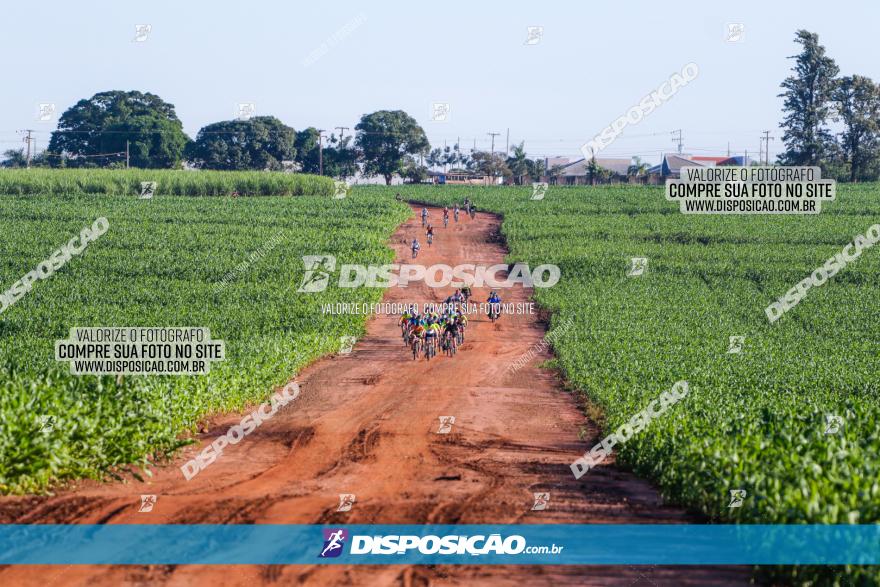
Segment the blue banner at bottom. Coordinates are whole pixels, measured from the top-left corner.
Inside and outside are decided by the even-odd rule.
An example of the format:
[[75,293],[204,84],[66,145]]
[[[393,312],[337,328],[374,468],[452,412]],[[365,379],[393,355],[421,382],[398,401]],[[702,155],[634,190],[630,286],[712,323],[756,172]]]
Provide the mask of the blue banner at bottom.
[[0,564],[176,564],[483,564],[600,565],[880,565],[880,525],[542,525],[71,525],[0,525]]

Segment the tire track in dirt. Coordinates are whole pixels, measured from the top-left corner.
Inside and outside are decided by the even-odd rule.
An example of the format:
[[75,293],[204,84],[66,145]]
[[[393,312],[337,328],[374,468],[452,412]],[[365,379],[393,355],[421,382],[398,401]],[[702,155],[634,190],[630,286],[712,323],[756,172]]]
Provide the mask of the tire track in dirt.
[[[326,357],[300,373],[301,395],[188,483],[177,468],[202,447],[190,447],[171,465],[157,469],[149,483],[86,483],[51,497],[0,498],[0,521],[36,523],[306,523],[686,523],[696,521],[683,510],[663,504],[655,488],[606,461],[580,481],[574,479],[567,464],[597,440],[598,431],[552,374],[538,368],[550,355],[539,355],[514,374],[505,373],[506,366],[540,342],[546,331],[536,315],[506,315],[494,326],[485,316],[471,318],[463,348],[452,358],[413,361],[400,339],[396,316],[374,316],[351,354]],[[55,566],[8,567],[0,571],[0,584],[44,586],[51,575],[51,586],[182,585],[459,585],[486,584],[671,585],[746,584],[750,573],[744,568],[491,566],[179,566],[74,566],[59,575]],[[437,228],[433,247],[424,247],[417,262],[427,265],[468,263],[490,265],[503,262],[505,251],[498,240],[499,218],[485,212],[442,228],[442,211],[430,209]],[[434,290],[423,284],[386,290],[385,302],[441,301],[452,289]],[[411,262],[406,242],[424,233],[415,215],[398,229],[391,241],[399,262]],[[215,417],[201,437],[203,447],[238,421],[241,416]],[[549,509],[531,512],[534,491],[551,492]],[[340,493],[355,493],[357,501],[350,512],[335,511]],[[505,302],[528,302],[528,290],[517,288],[501,292]],[[156,494],[159,498],[152,512],[139,514],[140,494]],[[436,434],[440,415],[457,417],[451,434]],[[475,301],[485,300],[489,290],[474,288]],[[587,438],[579,441],[578,430],[586,424]]]

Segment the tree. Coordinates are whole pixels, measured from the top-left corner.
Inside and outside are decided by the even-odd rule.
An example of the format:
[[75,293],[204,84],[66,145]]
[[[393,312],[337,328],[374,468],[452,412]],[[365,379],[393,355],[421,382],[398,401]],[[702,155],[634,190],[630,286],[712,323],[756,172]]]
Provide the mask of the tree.
[[27,159],[23,148],[18,149],[12,149],[6,150],[3,154],[4,160],[0,163],[0,167],[9,168],[19,168],[26,167],[27,163]]
[[435,148],[430,150],[425,159],[429,167],[433,168],[444,167],[447,162],[447,158],[443,151],[439,148]]
[[627,175],[628,177],[637,179],[645,175],[646,175],[649,166],[643,162],[639,156],[635,156],[632,161],[627,170]]
[[150,93],[114,91],[100,92],[87,100],[81,100],[61,115],[57,130],[52,133],[48,149],[52,156],[52,165],[66,164],[71,167],[97,167],[125,161],[126,144],[128,140],[131,166],[146,168],[170,168],[179,166],[189,141],[175,112],[173,105]]
[[430,145],[424,131],[412,117],[402,111],[387,111],[383,110],[364,115],[354,129],[357,131],[356,146],[363,153],[364,173],[368,175],[381,175],[386,179],[386,184],[390,185],[394,174],[400,174],[403,168],[404,160],[407,155],[413,156],[427,153]]
[[491,177],[510,177],[513,175],[506,163],[503,155],[499,153],[479,152],[472,153],[473,168],[477,171]]
[[840,145],[843,158],[849,165],[849,181],[857,181],[866,177],[866,171],[876,165],[879,156],[880,138],[878,126],[880,119],[880,88],[868,78],[856,75],[849,77],[844,77],[839,80],[833,94],[838,119],[844,123],[844,129],[840,136]]
[[506,164],[514,177],[514,181],[518,184],[521,184],[523,176],[527,175],[529,170],[527,155],[524,148],[524,142],[522,142],[518,145],[514,145],[512,155],[506,159]]
[[411,183],[419,183],[428,178],[428,171],[427,167],[420,165],[416,159],[411,156],[407,156],[404,161],[401,175],[403,178]]
[[595,185],[597,177],[601,177],[601,173],[602,169],[600,165],[596,162],[595,156],[593,156],[586,165],[586,169],[588,174],[590,185]]
[[834,151],[833,137],[825,125],[830,113],[830,104],[835,87],[835,78],[840,70],[833,60],[825,55],[825,48],[818,43],[818,34],[799,29],[794,40],[803,46],[801,54],[789,58],[796,60],[793,73],[780,85],[785,91],[778,96],[784,97],[784,119],[781,126],[784,130],[783,140],[787,149],[780,157],[782,164],[815,166],[825,162]]
[[217,122],[204,127],[199,132],[195,142],[189,152],[191,160],[197,167],[216,170],[282,170],[282,161],[294,159],[296,152],[295,146],[296,132],[273,116],[262,116],[248,119]]
[[527,160],[528,168],[528,174],[533,181],[538,181],[542,177],[543,177],[546,171],[546,160],[539,158],[531,160]]
[[357,151],[351,143],[353,138],[350,136],[339,139],[332,134],[328,142],[328,146],[324,149],[323,154],[324,173],[333,177],[342,179],[356,175],[359,170],[358,165],[359,155]]
[[296,133],[295,143],[296,155],[296,160],[300,167],[300,171],[307,173],[318,174],[320,171],[320,153],[319,149],[320,141],[320,132],[314,127],[309,127]]

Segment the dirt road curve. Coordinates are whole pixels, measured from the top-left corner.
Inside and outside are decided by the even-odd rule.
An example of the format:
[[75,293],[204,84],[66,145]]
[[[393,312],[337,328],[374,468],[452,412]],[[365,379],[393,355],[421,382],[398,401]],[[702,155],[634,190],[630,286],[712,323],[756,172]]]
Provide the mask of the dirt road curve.
[[[572,396],[561,389],[553,374],[537,368],[548,356],[539,356],[513,376],[505,375],[506,366],[540,341],[545,331],[535,315],[505,316],[494,326],[485,316],[470,320],[465,344],[456,357],[414,362],[401,342],[395,317],[380,316],[369,321],[367,334],[351,354],[325,358],[299,375],[302,395],[240,443],[226,449],[221,459],[187,483],[177,467],[198,449],[188,449],[175,465],[158,470],[150,484],[91,484],[51,497],[0,499],[0,521],[10,523],[684,523],[693,520],[680,509],[664,506],[652,486],[608,464],[575,481],[567,464],[596,440],[597,430],[590,424],[586,440],[578,440],[578,430],[587,423]],[[66,586],[167,585],[475,585],[694,585],[746,583],[748,573],[740,568],[585,567],[213,566],[43,567],[7,567],[0,572],[0,585]],[[416,216],[399,228],[392,241],[401,263],[410,258],[405,241],[417,235],[424,244],[418,263],[501,263],[505,251],[497,241],[499,218],[485,214],[442,228],[442,211],[430,210],[438,232],[433,248],[427,248]],[[451,292],[422,286],[388,289],[386,301],[440,301]],[[241,418],[232,416],[214,419],[202,440],[209,443]],[[534,491],[551,493],[549,509],[532,513]],[[336,512],[340,493],[356,494],[356,503],[350,512]],[[141,493],[159,496],[152,513],[138,513]],[[503,292],[504,302],[527,302],[528,291],[520,288]],[[439,416],[456,416],[450,434],[438,434]],[[489,291],[475,289],[476,298],[484,301]]]

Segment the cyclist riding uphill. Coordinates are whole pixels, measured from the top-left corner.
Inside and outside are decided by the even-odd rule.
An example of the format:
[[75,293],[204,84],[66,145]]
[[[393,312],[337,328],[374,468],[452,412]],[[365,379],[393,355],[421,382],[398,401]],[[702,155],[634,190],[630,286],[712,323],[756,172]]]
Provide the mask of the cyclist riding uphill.
[[411,245],[412,253],[412,258],[416,258],[420,249],[420,245],[418,239],[414,238]]

